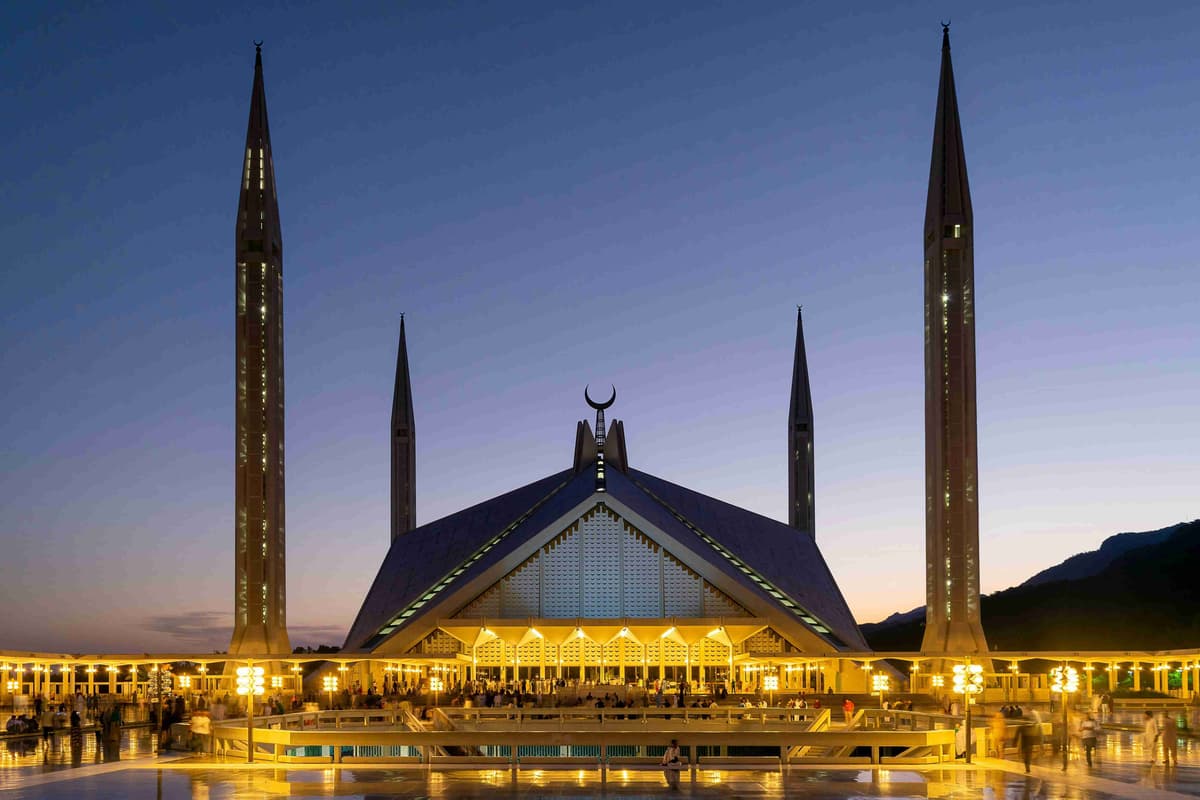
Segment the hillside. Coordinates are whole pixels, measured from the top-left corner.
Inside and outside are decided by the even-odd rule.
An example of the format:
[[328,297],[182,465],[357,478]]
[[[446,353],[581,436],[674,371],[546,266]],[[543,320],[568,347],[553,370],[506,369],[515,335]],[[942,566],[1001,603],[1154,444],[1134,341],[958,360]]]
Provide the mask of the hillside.
[[[1168,649],[1200,646],[1200,519],[1158,531],[1120,534],[1106,539],[1099,550],[1073,556],[1058,565],[1042,571],[1019,586],[981,597],[981,614],[989,645],[993,650],[1098,649]],[[897,614],[880,623],[859,626],[873,648],[881,650],[918,650],[923,632],[924,615]]]

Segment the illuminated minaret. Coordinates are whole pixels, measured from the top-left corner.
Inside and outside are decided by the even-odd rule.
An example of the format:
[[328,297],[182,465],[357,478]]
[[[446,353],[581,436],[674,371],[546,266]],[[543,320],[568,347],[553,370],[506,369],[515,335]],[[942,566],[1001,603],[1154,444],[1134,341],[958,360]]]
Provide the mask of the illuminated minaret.
[[286,628],[284,490],[284,389],[282,287],[282,242],[259,43],[257,48],[236,228],[236,392],[235,625],[229,652],[233,654],[289,653],[291,649]]
[[812,402],[803,333],[801,312],[798,307],[790,408],[788,421],[789,461],[789,508],[788,525],[815,537],[813,426]]
[[415,422],[403,314],[401,319],[391,421],[391,541],[415,528]]
[[973,269],[973,218],[951,60],[948,28],[944,27],[941,65],[924,232],[924,280],[926,448],[926,548],[927,605],[923,653],[968,653],[988,650],[980,619],[974,286]]

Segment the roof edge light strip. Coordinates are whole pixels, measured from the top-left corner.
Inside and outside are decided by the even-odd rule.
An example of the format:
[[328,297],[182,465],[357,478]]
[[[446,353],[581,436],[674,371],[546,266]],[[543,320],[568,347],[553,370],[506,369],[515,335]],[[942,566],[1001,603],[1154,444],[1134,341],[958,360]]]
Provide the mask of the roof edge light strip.
[[383,626],[367,641],[363,644],[363,648],[370,648],[399,628],[422,607],[431,602],[455,580],[522,524],[570,482],[568,479],[552,490],[538,502],[498,534],[489,540],[466,560],[460,563],[454,570],[447,574],[430,589],[422,593],[402,611]]
[[843,649],[849,646],[814,614],[803,608],[781,590],[695,525],[670,505],[640,482],[631,478],[632,482],[675,517],[681,523],[698,536],[771,597],[790,610],[809,628],[838,647]]

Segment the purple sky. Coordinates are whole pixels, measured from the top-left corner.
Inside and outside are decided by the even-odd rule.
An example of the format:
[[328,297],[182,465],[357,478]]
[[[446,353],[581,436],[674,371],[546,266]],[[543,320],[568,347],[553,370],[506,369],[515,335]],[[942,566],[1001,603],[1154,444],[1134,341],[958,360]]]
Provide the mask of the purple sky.
[[[418,518],[423,523],[569,465],[584,383],[616,383],[632,463],[644,470],[782,520],[786,502],[786,425],[795,304],[803,303],[816,418],[817,540],[860,622],[923,603],[922,227],[944,7],[922,3],[849,11],[790,3],[628,3],[433,3],[345,10],[339,5],[90,7],[76,12],[33,3],[5,10],[0,53],[0,102],[6,122],[0,156],[0,369],[0,595],[6,612],[1,648],[130,651],[225,648],[231,626],[233,575],[234,220],[256,37],[262,39],[285,247],[289,626],[294,644],[341,643],[388,544],[388,419],[399,314],[406,311],[418,430]],[[1200,9],[1181,3],[1171,9],[1009,3],[996,10],[954,10],[952,41],[975,212],[982,588],[1002,589],[1118,531],[1152,529],[1198,516],[1200,357],[1200,166],[1195,59]]]

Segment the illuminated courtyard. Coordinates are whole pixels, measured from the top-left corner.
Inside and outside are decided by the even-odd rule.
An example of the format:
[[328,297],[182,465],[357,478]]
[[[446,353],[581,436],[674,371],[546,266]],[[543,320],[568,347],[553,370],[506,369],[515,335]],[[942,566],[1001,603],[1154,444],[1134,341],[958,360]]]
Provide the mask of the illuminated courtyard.
[[610,767],[603,776],[599,769],[544,765],[522,769],[367,765],[248,765],[240,760],[169,751],[155,757],[148,727],[130,727],[124,734],[120,761],[105,762],[97,756],[92,736],[85,737],[81,765],[73,767],[66,735],[57,735],[48,743],[37,737],[18,740],[8,736],[0,758],[0,791],[13,798],[117,798],[130,797],[201,798],[306,797],[382,798],[449,797],[640,797],[679,794],[698,797],[731,796],[753,798],[797,797],[1096,798],[1200,797],[1200,739],[1181,737],[1178,767],[1149,766],[1139,735],[1131,730],[1140,714],[1120,711],[1108,727],[1091,769],[1073,747],[1067,772],[1062,772],[1060,756],[1047,749],[1035,758],[1028,777],[1018,760],[985,758],[970,766],[962,762],[923,766],[878,766],[815,765],[802,767],[681,770],[678,790],[669,789],[662,771],[649,765],[628,768]]

